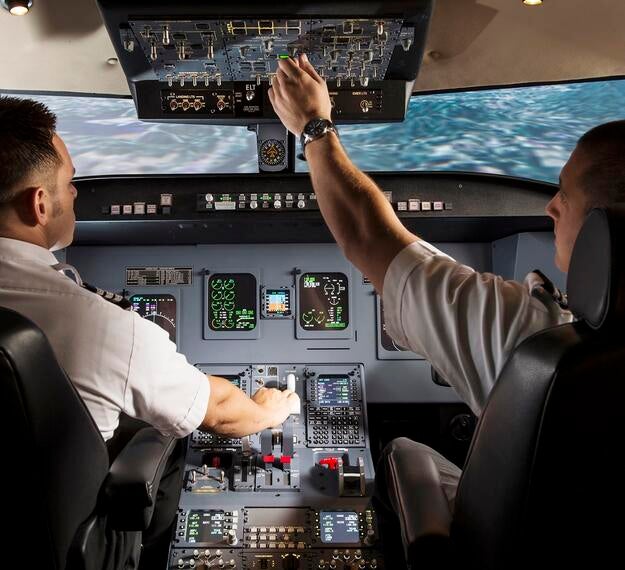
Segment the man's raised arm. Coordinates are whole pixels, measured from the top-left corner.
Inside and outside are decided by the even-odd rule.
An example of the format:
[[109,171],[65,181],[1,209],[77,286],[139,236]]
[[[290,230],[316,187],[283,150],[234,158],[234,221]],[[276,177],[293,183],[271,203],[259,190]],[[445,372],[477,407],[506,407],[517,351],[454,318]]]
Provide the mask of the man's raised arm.
[[[335,134],[331,133],[306,145],[306,158],[310,165],[311,177],[320,210],[331,232],[347,258],[371,280],[377,291],[381,294],[386,270],[397,253],[418,238],[402,225],[382,192],[372,180],[352,164]],[[330,119],[331,105],[326,83],[316,72],[303,54],[298,60],[289,59],[279,60],[279,68],[269,93],[270,100],[283,123],[292,133],[299,137],[307,123],[314,118]]]

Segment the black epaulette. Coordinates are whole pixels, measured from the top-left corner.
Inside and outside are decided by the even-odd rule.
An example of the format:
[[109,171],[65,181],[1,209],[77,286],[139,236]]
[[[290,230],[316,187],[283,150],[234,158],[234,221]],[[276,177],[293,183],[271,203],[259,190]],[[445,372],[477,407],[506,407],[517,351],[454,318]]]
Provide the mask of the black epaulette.
[[553,283],[550,279],[545,276],[540,270],[534,268],[533,273],[537,274],[543,281],[542,287],[553,299],[562,309],[568,310],[568,302],[566,294],[562,293]]
[[130,301],[121,295],[116,293],[111,292],[101,289],[83,281],[81,287],[104,298],[105,300],[114,304],[118,306],[124,310],[130,310],[132,305]]
[[101,297],[107,301],[125,310],[130,310],[132,305],[129,300],[122,295],[107,291],[92,285],[83,281],[78,272],[73,266],[65,263],[58,263],[51,266],[52,268],[71,280],[82,288]]

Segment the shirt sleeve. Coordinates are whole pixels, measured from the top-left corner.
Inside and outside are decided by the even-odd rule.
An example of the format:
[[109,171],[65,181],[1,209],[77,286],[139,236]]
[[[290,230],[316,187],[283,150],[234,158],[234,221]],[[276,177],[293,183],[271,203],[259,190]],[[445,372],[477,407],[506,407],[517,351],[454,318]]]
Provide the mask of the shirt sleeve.
[[124,394],[124,410],[128,415],[148,422],[165,435],[183,437],[189,434],[200,425],[205,416],[210,394],[210,385],[206,375],[189,363],[183,355],[177,352],[176,345],[170,341],[168,334],[155,324],[133,313],[133,343],[129,366],[127,383]]
[[387,330],[395,341],[425,357],[440,374],[450,383],[462,400],[468,404],[474,413],[479,415],[498,376],[511,353],[520,342],[535,332],[560,323],[556,314],[531,295],[527,288],[515,281],[508,281],[489,273],[479,273],[457,262],[426,242],[417,241],[404,248],[389,265],[384,279],[383,300]]

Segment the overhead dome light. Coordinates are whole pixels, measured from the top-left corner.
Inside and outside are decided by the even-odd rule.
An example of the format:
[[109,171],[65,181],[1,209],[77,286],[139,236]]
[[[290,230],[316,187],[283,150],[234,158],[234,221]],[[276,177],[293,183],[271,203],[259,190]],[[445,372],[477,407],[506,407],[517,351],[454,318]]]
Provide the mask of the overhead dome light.
[[543,0],[523,0],[524,5],[533,6],[541,5],[543,2]]
[[29,11],[33,4],[33,0],[0,0],[0,2],[4,8],[8,10],[11,14],[17,16],[21,16],[26,15]]

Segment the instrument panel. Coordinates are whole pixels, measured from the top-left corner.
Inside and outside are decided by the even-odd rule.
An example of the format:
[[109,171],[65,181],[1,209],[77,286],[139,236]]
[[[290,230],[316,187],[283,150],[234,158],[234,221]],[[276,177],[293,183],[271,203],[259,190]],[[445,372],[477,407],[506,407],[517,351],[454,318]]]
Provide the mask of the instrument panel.
[[[171,2],[163,1],[146,11],[144,3],[125,0],[97,0],[120,62],[130,84],[140,120],[250,125],[278,121],[267,95],[277,71],[279,61],[305,53],[320,75],[328,81],[335,122],[398,121],[405,117],[406,99],[421,63],[432,6],[431,0],[375,2],[364,1],[358,3],[326,2],[312,4],[288,2],[279,4],[263,2],[219,4],[183,1]],[[268,161],[279,164],[282,147],[271,143],[264,151]]]
[[254,330],[257,325],[257,300],[256,295],[257,281],[254,275],[247,273],[212,274],[208,279],[207,292],[209,307],[208,321],[210,328],[214,331],[247,330]]
[[131,310],[136,312],[142,317],[155,323],[167,332],[171,341],[175,343],[177,342],[176,328],[177,324],[177,302],[175,296],[168,294],[139,294],[130,296]]
[[344,330],[349,324],[349,310],[348,281],[346,276],[341,273],[305,273],[299,277],[299,301],[300,305],[299,318],[300,326],[305,330],[321,331],[330,329],[335,330]]
[[[261,387],[293,390],[301,397],[301,406],[281,426],[242,438],[224,438],[197,430],[192,434],[187,451],[185,473],[175,531],[170,550],[170,568],[192,568],[197,566],[250,569],[254,568],[301,569],[334,568],[384,568],[384,559],[380,549],[381,530],[371,500],[373,489],[373,466],[369,447],[363,367],[358,364],[263,364],[242,365],[197,365],[205,373],[225,377],[251,397]],[[331,416],[327,422],[323,414]]]
[[204,270],[205,291],[204,338],[234,340],[259,338],[262,333],[259,318],[282,321],[294,321],[296,338],[350,338],[352,334],[350,323],[350,293],[348,276],[341,272],[323,271],[306,271],[295,268],[292,275],[293,285],[272,286],[260,283],[261,270],[234,271]]

